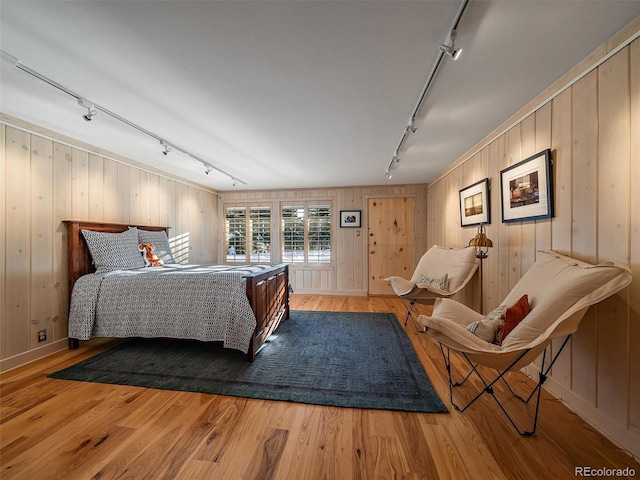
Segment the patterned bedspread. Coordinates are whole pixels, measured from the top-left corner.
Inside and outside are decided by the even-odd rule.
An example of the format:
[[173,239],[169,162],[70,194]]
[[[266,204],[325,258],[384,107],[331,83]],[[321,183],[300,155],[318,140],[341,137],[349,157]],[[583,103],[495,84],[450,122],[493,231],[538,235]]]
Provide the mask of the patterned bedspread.
[[84,340],[94,337],[144,337],[148,338],[159,337],[194,339],[205,341],[222,341],[225,347],[247,352],[257,322],[246,294],[244,275],[270,267],[264,266],[249,266],[235,267],[225,266],[169,264],[165,266],[91,274],[80,277],[73,287],[69,318],[69,337]]

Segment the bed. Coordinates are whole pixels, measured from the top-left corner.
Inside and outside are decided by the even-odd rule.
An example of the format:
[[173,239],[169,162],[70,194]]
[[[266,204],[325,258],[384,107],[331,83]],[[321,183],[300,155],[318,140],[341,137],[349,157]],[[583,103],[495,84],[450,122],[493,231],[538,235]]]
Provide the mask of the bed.
[[222,341],[225,347],[246,350],[248,360],[253,361],[258,350],[284,319],[289,318],[289,277],[288,264],[231,266],[185,265],[169,262],[163,266],[122,269],[105,269],[91,256],[83,230],[95,235],[115,233],[128,237],[133,228],[151,238],[168,237],[169,227],[81,221],[64,221],[68,234],[69,327],[69,349],[77,348],[80,341],[95,337],[164,337],[189,338],[205,341]]

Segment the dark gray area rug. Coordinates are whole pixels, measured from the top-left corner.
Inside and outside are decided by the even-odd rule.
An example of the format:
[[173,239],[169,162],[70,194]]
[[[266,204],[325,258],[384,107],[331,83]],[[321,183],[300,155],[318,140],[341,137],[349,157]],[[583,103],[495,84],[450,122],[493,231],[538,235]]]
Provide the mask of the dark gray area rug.
[[52,378],[145,387],[334,406],[419,412],[447,412],[446,408],[432,386],[405,332],[393,313],[370,313],[303,311],[294,310],[258,353],[254,363],[248,363],[243,352],[222,348],[220,344],[170,339],[133,339],[63,370],[50,374]]

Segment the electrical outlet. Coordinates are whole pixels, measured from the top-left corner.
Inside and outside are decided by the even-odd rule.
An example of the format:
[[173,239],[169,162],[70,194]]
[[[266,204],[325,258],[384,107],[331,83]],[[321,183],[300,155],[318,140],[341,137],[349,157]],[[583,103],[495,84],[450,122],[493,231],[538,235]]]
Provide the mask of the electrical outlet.
[[46,341],[46,329],[45,329],[38,331],[38,340],[39,342]]

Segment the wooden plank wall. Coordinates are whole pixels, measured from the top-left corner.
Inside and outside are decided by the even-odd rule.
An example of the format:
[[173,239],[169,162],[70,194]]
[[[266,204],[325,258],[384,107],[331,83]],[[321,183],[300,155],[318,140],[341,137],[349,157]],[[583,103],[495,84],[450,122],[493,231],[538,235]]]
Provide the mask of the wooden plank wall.
[[[336,214],[333,233],[334,237],[333,251],[335,255],[331,266],[313,268],[292,266],[290,270],[291,282],[297,293],[317,293],[347,295],[366,295],[368,290],[368,249],[367,214],[369,198],[383,198],[408,197],[415,198],[415,265],[427,247],[427,184],[416,185],[359,187],[316,189],[245,191],[224,192],[220,193],[219,212],[219,230],[224,232],[224,205],[250,204],[271,205],[274,216],[272,244],[280,245],[278,213],[282,204],[298,201],[313,201],[328,202],[333,205],[333,210]],[[362,228],[339,228],[337,215],[340,210],[362,210]],[[271,262],[279,262],[276,248]],[[222,244],[218,255],[223,259]]]
[[[459,228],[458,193],[460,189],[486,177],[490,178],[492,222],[486,230],[494,245],[484,263],[484,311],[489,311],[497,306],[535,259],[537,250],[553,249],[589,262],[614,260],[631,266],[635,277],[632,286],[589,310],[578,331],[554,368],[546,387],[570,404],[577,412],[632,452],[640,452],[640,293],[640,126],[640,40],[635,40],[607,59],[603,52],[601,65],[593,67],[577,80],[513,126],[480,144],[478,153],[461,159],[428,187],[429,243],[460,244],[467,242],[475,233],[474,228]],[[552,220],[532,221],[506,224],[501,222],[500,195],[500,170],[546,148],[552,148],[555,203],[555,216]],[[471,296],[462,300],[478,310],[479,298]]]
[[[32,132],[15,122],[1,122],[0,127],[0,234],[0,249],[2,256],[0,267],[0,367],[4,370],[45,355],[66,346],[68,299],[66,233],[61,221],[71,219],[171,226],[171,236],[181,239],[181,259],[193,263],[216,263],[218,237],[216,222],[218,196],[215,192],[144,169],[132,162],[103,153],[94,153],[85,146],[77,147],[67,142],[53,140],[51,132],[44,134]],[[47,341],[38,343],[37,331],[47,329]]]

